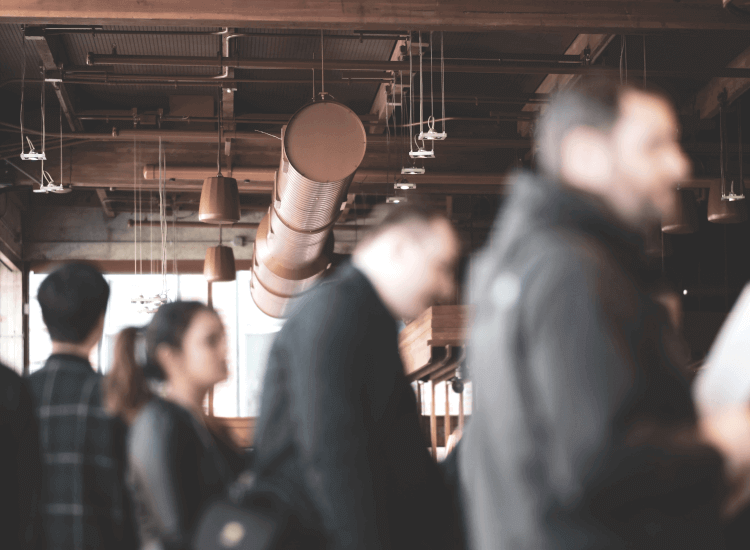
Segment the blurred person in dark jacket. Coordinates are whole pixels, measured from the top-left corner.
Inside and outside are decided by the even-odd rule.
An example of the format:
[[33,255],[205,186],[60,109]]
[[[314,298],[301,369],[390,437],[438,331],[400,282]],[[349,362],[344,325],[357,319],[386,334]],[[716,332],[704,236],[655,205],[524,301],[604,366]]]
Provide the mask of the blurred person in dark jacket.
[[3,548],[10,550],[31,550],[38,547],[41,526],[39,512],[41,465],[39,454],[38,434],[31,396],[22,378],[6,366],[0,364],[0,531]]
[[103,406],[102,375],[93,370],[88,358],[102,337],[110,287],[99,271],[90,265],[71,263],[59,268],[46,277],[39,288],[37,296],[52,343],[52,353],[43,367],[28,378],[39,428],[39,441],[43,466],[41,509],[45,550],[126,550],[135,547],[134,532],[125,487],[125,428],[122,422],[108,415]]
[[[597,80],[554,95],[536,128],[538,170],[515,174],[512,193],[503,206],[490,240],[475,263],[469,290],[477,311],[470,341],[469,357],[475,396],[473,414],[462,441],[459,467],[468,533],[473,550],[560,549],[699,549],[723,547],[720,511],[725,479],[747,462],[748,454],[732,435],[731,422],[698,427],[688,384],[663,335],[673,330],[664,309],[654,302],[642,250],[642,229],[674,208],[673,188],[690,174],[690,165],[679,144],[679,123],[669,100],[656,93]],[[738,410],[731,420],[747,426],[747,414]]]
[[397,321],[414,319],[429,306],[454,299],[459,243],[450,222],[441,215],[405,205],[396,205],[358,245],[352,259],[316,288],[312,289],[279,333],[270,353],[263,387],[261,408],[255,434],[257,488],[284,495],[291,509],[290,538],[307,549],[351,550],[430,549],[450,548],[450,499],[436,463],[430,456],[421,431],[415,394],[407,381],[398,350]]

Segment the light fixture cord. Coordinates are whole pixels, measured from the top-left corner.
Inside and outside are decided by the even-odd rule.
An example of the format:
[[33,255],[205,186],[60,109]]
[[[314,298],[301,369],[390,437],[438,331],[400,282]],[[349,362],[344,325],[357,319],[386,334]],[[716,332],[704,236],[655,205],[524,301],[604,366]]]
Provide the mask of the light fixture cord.
[[223,242],[223,224],[219,224],[219,246],[222,246]]
[[160,223],[162,246],[161,254],[162,272],[162,295],[166,297],[166,288],[167,252],[166,248],[167,232],[165,194],[165,176],[166,168],[165,155],[163,151],[161,136],[159,139],[159,153],[160,175],[159,186],[160,208]]
[[430,43],[430,88],[431,110],[431,115],[433,119],[433,126],[434,124],[434,102],[433,83],[434,79],[433,64],[433,31],[430,31],[429,37]]
[[441,82],[442,104],[442,129],[445,134],[445,121],[446,117],[445,112],[445,95],[444,76],[445,72],[444,65],[444,35],[442,30],[441,33]]
[[647,68],[646,61],[646,35],[643,35],[643,85],[645,90],[647,87],[647,71],[646,66]]
[[21,99],[20,112],[20,118],[21,140],[22,148],[21,153],[25,153],[24,132],[24,103],[26,60],[26,50],[25,25],[22,25],[22,55],[23,59],[22,66]]
[[62,104],[60,104],[59,117],[59,124],[60,146],[60,179],[59,184],[62,188],[63,182],[63,148],[62,125]]
[[45,99],[46,93],[46,88],[45,77],[43,68],[40,68],[41,76],[41,96],[40,100],[41,110],[42,132],[42,142],[41,153],[44,154],[45,152],[46,134],[46,123],[45,119],[46,103]]
[[223,99],[222,93],[222,89],[223,88],[219,87],[218,114],[218,129],[217,134],[218,138],[217,149],[217,176],[221,176],[221,164],[220,157],[221,143],[222,121]]
[[743,156],[742,129],[741,107],[742,99],[740,98],[737,102],[738,133],[738,150],[739,172],[739,177],[737,189],[738,193],[744,196],[744,179]]
[[409,134],[410,152],[414,151],[413,150],[413,135],[412,131],[413,115],[413,70],[412,47],[412,34],[410,30],[409,35],[409,80],[410,85],[409,92],[410,97],[409,100]]
[[726,139],[725,132],[725,122],[724,101],[721,101],[719,108],[720,136],[720,191],[723,199],[726,193],[726,181],[725,168],[726,162],[725,139]]
[[138,258],[137,249],[137,233],[138,229],[137,206],[137,178],[136,155],[136,140],[134,136],[133,147],[133,180],[134,202],[134,275],[137,275],[137,262]]
[[325,91],[324,84],[324,38],[323,31],[321,28],[321,86],[321,98],[324,98]]
[[418,38],[419,41],[418,46],[420,48],[419,57],[419,73],[420,95],[420,134],[423,133],[423,68],[423,54],[421,38],[421,31],[419,31]]

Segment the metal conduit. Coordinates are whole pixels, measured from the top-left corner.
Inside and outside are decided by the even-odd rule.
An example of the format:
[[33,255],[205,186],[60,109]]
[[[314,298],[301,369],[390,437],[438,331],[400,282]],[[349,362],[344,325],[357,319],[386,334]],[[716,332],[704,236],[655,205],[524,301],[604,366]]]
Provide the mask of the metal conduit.
[[322,101],[307,105],[294,114],[286,127],[282,129],[282,153],[274,184],[272,205],[258,227],[254,249],[251,294],[259,309],[270,316],[283,318],[300,293],[310,288],[322,275],[329,266],[333,247],[332,228],[346,200],[346,193],[364,156],[367,142],[365,129],[359,117],[347,107],[335,101]]

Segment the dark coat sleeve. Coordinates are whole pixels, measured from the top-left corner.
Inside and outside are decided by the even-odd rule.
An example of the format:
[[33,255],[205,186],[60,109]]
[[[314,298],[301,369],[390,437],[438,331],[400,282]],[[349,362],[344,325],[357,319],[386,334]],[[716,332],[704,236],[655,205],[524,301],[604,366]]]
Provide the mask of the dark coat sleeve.
[[[584,508],[613,530],[632,540],[634,529],[642,529],[650,548],[656,548],[663,537],[670,542],[661,548],[703,548],[701,540],[713,545],[720,539],[716,487],[721,487],[721,461],[715,450],[699,442],[687,384],[663,354],[655,312],[648,301],[624,275],[587,253],[567,254],[562,249],[535,271],[526,289],[521,348],[526,355],[527,373],[519,373],[532,431],[545,452],[537,462],[534,472],[539,478],[539,497],[543,507],[552,511],[547,522],[548,534],[555,529],[556,510],[578,511],[572,516],[585,518]],[[638,521],[636,515],[646,512]]]
[[376,515],[377,505],[368,456],[368,438],[366,428],[366,411],[363,373],[367,356],[365,335],[367,331],[366,312],[361,312],[344,292],[330,292],[319,299],[326,307],[315,308],[315,313],[297,317],[294,325],[285,327],[287,335],[294,333],[294,342],[274,348],[275,360],[288,366],[290,401],[305,485],[322,522],[329,542],[326,547],[332,550],[362,550],[386,548],[388,534],[379,530]]

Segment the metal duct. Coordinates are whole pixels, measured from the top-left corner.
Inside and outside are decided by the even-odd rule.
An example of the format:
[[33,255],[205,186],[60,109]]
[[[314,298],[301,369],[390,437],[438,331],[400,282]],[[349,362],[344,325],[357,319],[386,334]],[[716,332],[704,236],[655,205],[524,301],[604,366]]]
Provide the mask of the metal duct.
[[360,119],[351,109],[335,101],[324,101],[307,105],[293,115],[287,126],[282,129],[282,150],[281,159],[274,183],[273,200],[268,213],[259,224],[254,251],[251,285],[251,295],[261,311],[273,317],[284,317],[298,294],[310,288],[322,275],[330,265],[333,248],[332,228],[346,200],[347,191],[364,156],[366,148],[366,132]]

